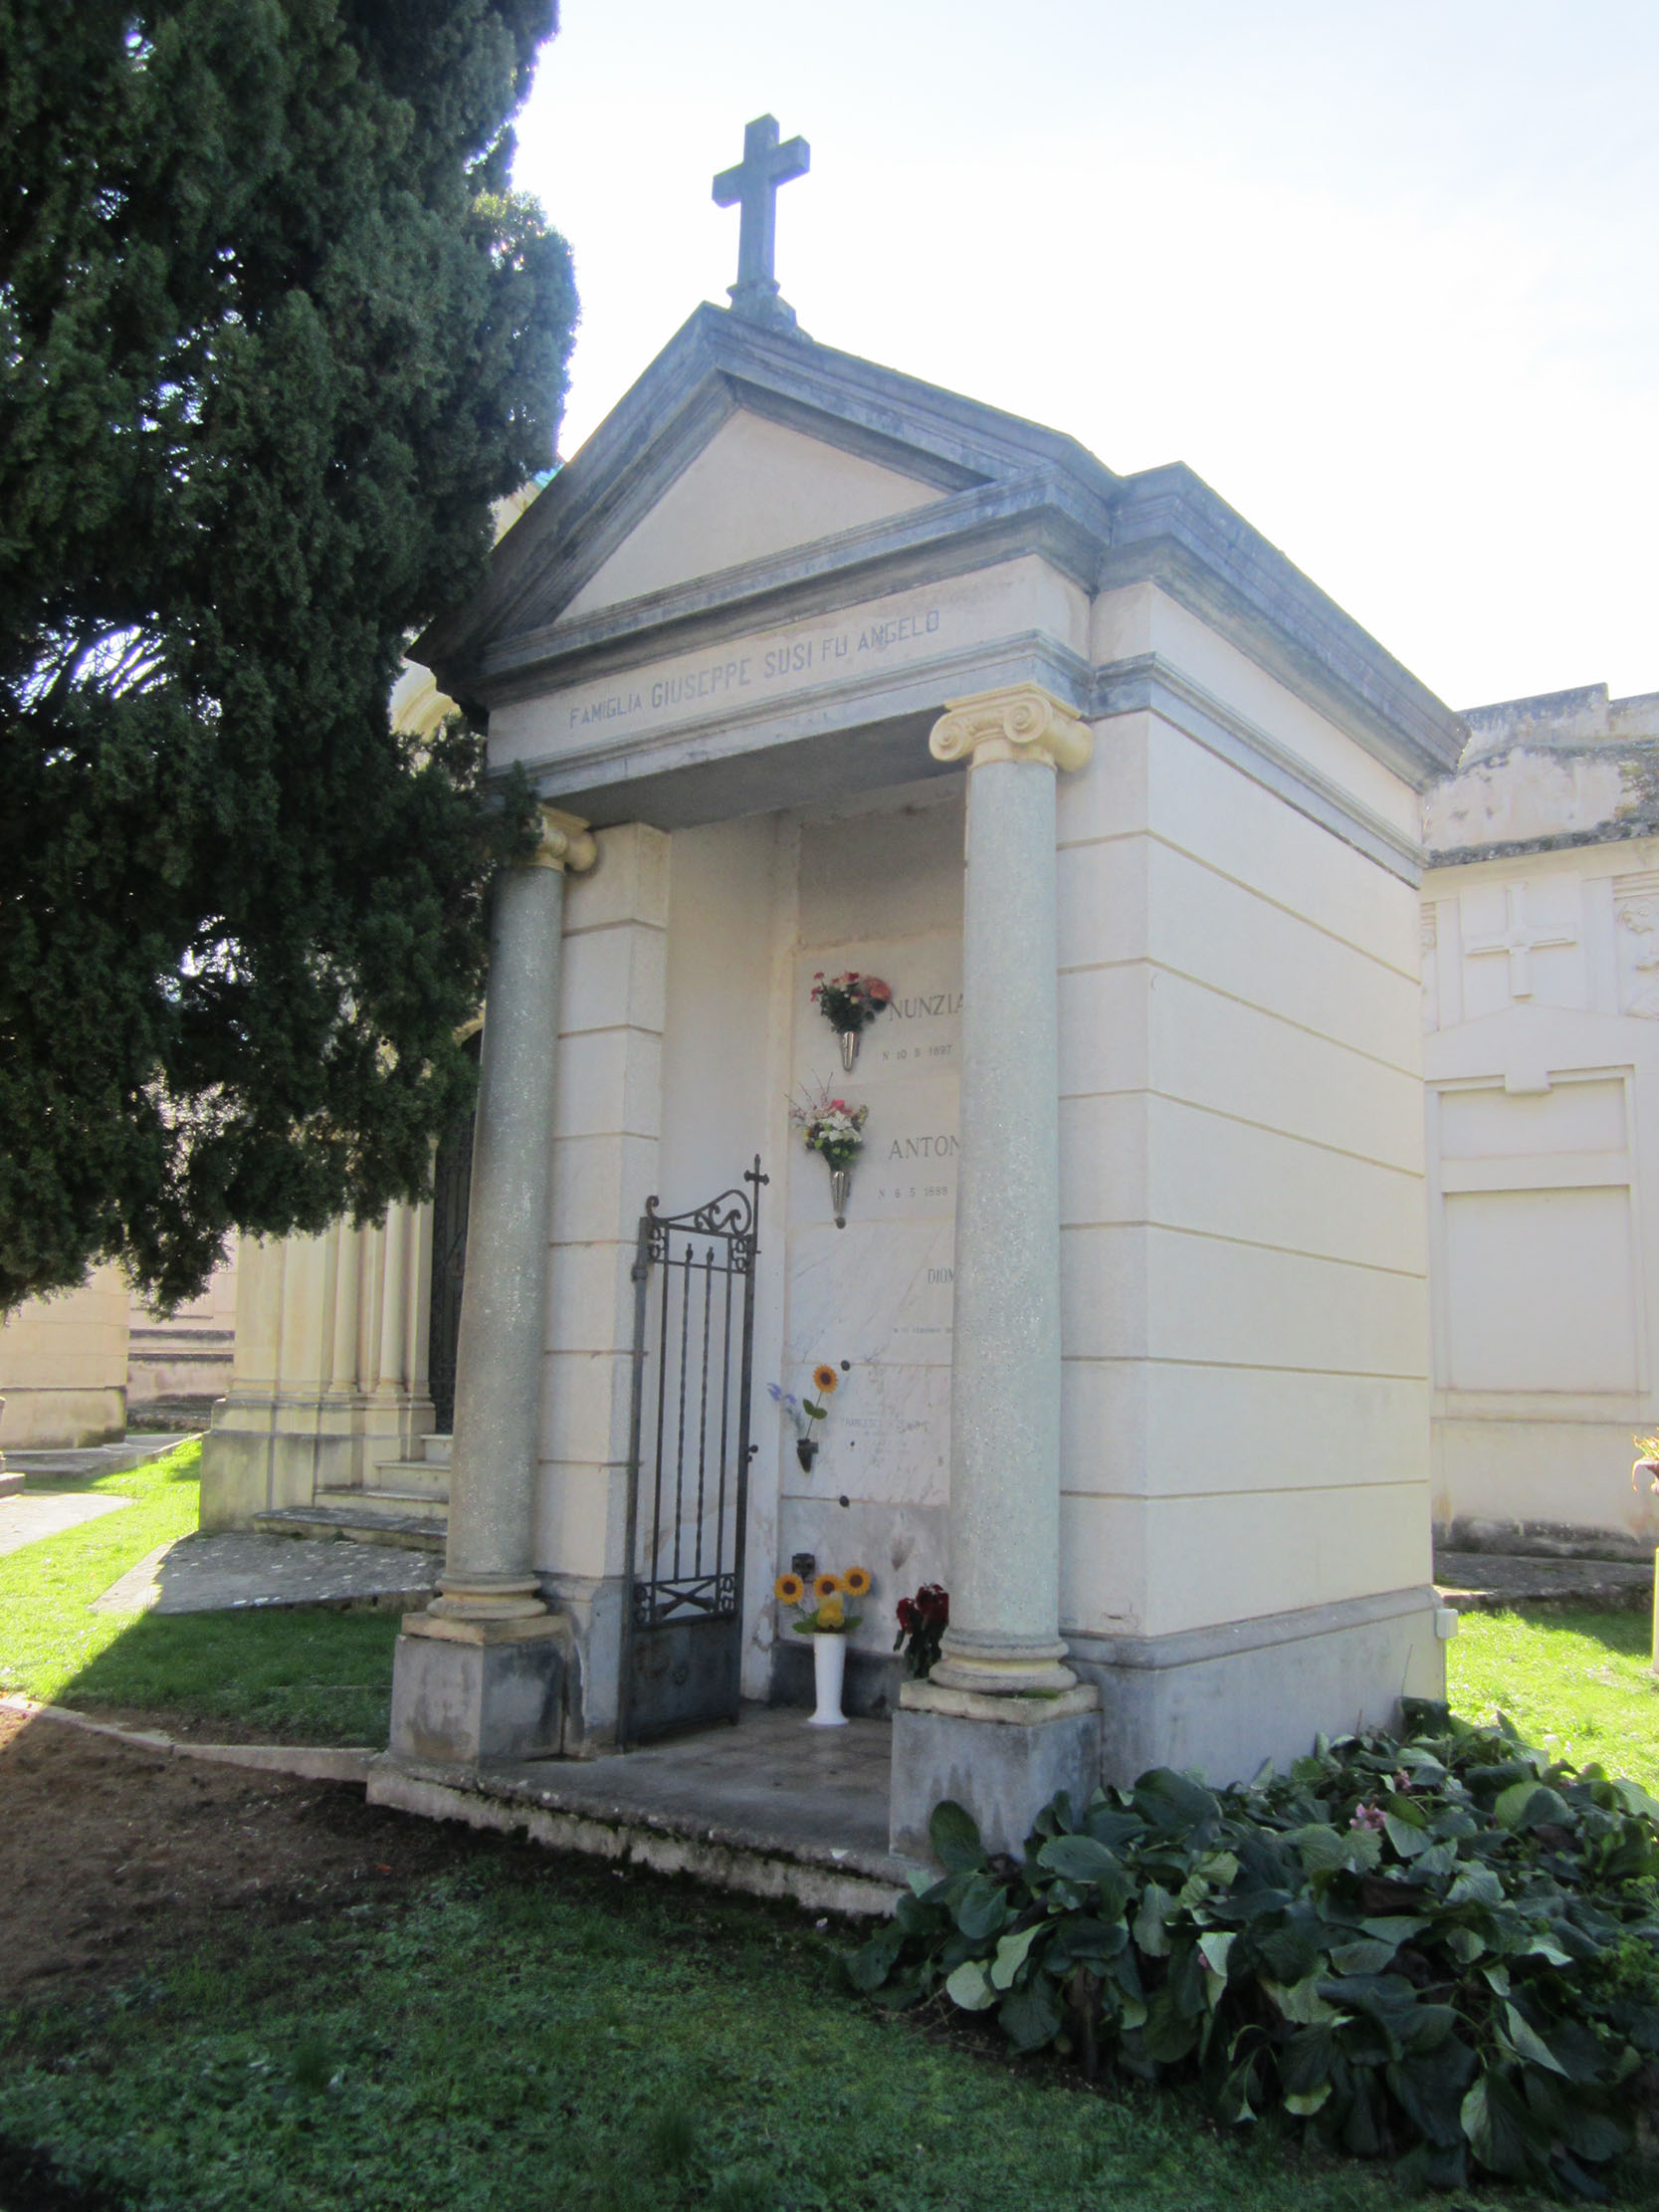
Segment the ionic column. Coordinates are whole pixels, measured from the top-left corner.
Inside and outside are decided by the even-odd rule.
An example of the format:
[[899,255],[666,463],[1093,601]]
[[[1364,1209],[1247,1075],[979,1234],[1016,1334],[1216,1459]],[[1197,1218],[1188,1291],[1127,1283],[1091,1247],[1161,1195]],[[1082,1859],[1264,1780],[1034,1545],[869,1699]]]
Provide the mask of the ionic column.
[[939,761],[968,761],[958,1177],[954,1263],[949,1529],[951,1622],[928,1686],[983,1694],[1067,1691],[1075,1682],[1059,1633],[1060,1359],[1056,787],[1058,771],[1083,767],[1092,753],[1093,735],[1072,709],[1028,683],[954,703],[932,732],[931,751]]
[[592,866],[596,843],[575,818],[543,805],[541,842],[531,862],[504,871],[495,890],[489,977],[472,1170],[467,1263],[460,1323],[446,1565],[429,1613],[461,1623],[529,1620],[545,1612],[532,1568],[531,1531],[548,1261],[552,1131],[565,870]]

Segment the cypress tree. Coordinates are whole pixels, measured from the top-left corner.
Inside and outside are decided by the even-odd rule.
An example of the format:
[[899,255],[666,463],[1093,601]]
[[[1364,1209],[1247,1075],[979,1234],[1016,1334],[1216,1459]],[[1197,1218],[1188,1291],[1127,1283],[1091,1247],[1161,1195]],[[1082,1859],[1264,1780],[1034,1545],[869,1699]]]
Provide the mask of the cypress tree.
[[199,1288],[232,1228],[276,1234],[378,1214],[425,1183],[433,1140],[468,1102],[472,1068],[454,1038],[483,990],[485,889],[495,863],[525,834],[525,789],[487,790],[479,734],[459,719],[421,746],[391,731],[387,701],[407,638],[481,580],[495,502],[549,466],[576,314],[567,248],[509,183],[515,116],[557,0],[0,0],[0,1306],[79,1280],[91,1260],[113,1256],[163,1304]]

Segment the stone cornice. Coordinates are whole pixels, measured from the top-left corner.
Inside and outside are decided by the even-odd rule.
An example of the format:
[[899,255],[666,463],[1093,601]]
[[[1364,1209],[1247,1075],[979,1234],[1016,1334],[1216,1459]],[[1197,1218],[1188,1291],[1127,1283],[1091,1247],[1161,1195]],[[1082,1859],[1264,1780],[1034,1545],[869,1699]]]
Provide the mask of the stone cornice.
[[[710,307],[699,309],[583,449],[554,479],[498,548],[488,586],[466,607],[432,625],[415,649],[451,694],[477,709],[726,635],[1035,552],[1091,593],[1150,580],[1188,607],[1396,773],[1418,787],[1455,765],[1468,733],[1455,716],[1190,471],[1178,466],[1121,479],[1067,437],[793,334],[770,332]],[[885,521],[566,622],[562,609],[737,408],[748,408],[909,475],[944,496]]]
[[1064,771],[1084,767],[1093,753],[1093,733],[1074,710],[1039,685],[1025,683],[946,702],[948,711],[933,728],[929,746],[933,758],[949,764],[967,758],[972,770],[994,762],[1026,762]]
[[1148,710],[1400,879],[1416,886],[1427,860],[1419,842],[1153,652],[1109,664],[1095,671],[1089,714],[1094,720]]

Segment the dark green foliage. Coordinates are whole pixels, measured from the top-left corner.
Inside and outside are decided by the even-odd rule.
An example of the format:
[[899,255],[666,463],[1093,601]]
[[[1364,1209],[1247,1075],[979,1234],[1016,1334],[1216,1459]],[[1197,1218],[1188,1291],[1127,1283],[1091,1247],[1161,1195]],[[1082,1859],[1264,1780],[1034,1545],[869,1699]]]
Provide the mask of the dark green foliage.
[[386,702],[407,636],[480,580],[491,538],[491,504],[549,465],[575,311],[566,247],[508,186],[514,114],[556,0],[0,0],[0,1304],[77,1280],[91,1257],[113,1255],[163,1301],[195,1288],[233,1224],[265,1233],[316,1227],[344,1210],[369,1217],[425,1181],[432,1140],[467,1100],[472,1074],[453,1038],[481,994],[483,889],[495,858],[521,833],[524,798],[487,802],[478,740],[457,724],[422,749],[390,733]]
[[1659,2084],[1659,1805],[1636,1785],[1547,1762],[1504,1724],[1473,1728],[1436,1706],[1415,1706],[1406,1742],[1379,1736],[1322,1744],[1290,1771],[1217,1794],[1165,1769],[1076,1810],[1063,1795],[1041,1814],[1022,1863],[988,1861],[963,1809],[947,1802],[934,1813],[933,1842],[945,1879],[916,1878],[896,1916],[845,1961],[853,1987],[900,2004],[942,1992],[962,2010],[991,2012],[1016,2050],[1068,2050],[1093,2074],[1105,2058],[1144,2081],[1196,2074],[1222,2119],[1242,2123],[1276,2108],[1303,2120],[1327,2148],[1364,2157],[1397,2155],[1415,2182],[1461,2186],[1473,2170],[1599,2196],[1595,2172],[1629,2148],[1633,2116]]

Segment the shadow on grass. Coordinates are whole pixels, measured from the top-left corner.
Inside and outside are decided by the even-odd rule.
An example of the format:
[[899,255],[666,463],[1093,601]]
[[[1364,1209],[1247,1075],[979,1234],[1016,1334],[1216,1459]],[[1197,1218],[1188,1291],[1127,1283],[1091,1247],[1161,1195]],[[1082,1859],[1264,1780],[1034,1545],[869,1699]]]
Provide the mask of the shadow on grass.
[[330,1613],[282,1610],[139,1616],[75,1674],[61,1700],[80,1709],[130,1708],[176,1714],[199,1734],[217,1729],[239,1739],[383,1746],[387,1735],[393,1649],[400,1624],[397,1615],[370,1612]]

